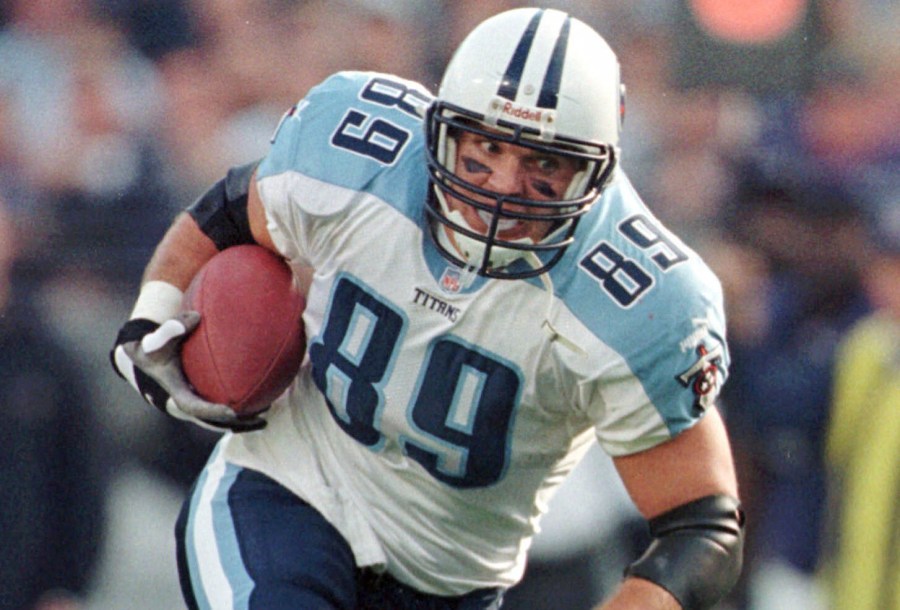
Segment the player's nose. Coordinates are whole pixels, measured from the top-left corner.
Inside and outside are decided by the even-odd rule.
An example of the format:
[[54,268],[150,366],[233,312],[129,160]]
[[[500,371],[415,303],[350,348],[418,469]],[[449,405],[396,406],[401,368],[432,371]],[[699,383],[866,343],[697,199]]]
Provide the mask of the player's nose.
[[493,166],[486,187],[495,192],[508,195],[522,195],[525,191],[526,179],[527,175],[517,157],[511,155],[497,159]]

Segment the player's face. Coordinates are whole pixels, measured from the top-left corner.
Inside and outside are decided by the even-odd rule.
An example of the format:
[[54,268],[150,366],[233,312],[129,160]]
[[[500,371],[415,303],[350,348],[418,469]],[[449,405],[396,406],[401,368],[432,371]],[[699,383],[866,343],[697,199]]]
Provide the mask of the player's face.
[[[458,177],[479,187],[503,195],[510,195],[540,201],[548,201],[561,199],[579,168],[576,160],[492,139],[486,136],[463,131],[457,139],[455,172]],[[500,222],[498,234],[499,239],[510,241],[528,238],[536,242],[543,238],[553,226],[553,221],[518,220],[504,217]],[[448,195],[448,204],[451,209],[458,210],[472,229],[486,235],[491,219],[489,214],[464,203]],[[504,209],[508,211],[527,211],[532,214],[540,214],[542,209],[531,207],[526,210],[514,205],[506,204]],[[475,200],[490,205],[495,203],[492,199],[467,192]],[[555,213],[549,207],[547,213]]]

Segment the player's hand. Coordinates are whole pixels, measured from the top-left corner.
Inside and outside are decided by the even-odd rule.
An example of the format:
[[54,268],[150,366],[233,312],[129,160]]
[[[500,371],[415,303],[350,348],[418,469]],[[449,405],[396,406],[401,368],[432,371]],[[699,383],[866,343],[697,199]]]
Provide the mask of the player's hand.
[[172,417],[192,422],[205,428],[220,431],[245,432],[264,428],[267,422],[257,415],[250,417],[240,417],[227,405],[206,401],[195,393],[184,375],[179,356],[181,343],[199,324],[200,314],[192,311],[182,313],[160,325],[145,319],[134,319],[127,322],[119,332],[111,357],[112,364],[117,373],[131,384],[147,401]]

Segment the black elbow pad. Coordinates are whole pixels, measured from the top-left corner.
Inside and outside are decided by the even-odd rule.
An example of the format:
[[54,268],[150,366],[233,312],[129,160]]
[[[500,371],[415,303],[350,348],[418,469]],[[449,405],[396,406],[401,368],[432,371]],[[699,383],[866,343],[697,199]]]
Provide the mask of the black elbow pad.
[[248,195],[251,178],[259,161],[230,169],[225,178],[216,183],[190,206],[186,210],[205,234],[209,237],[220,251],[232,246],[255,243],[249,224],[248,205]]
[[649,521],[653,541],[642,557],[626,569],[626,576],[638,577],[654,582],[671,593],[685,610],[704,610],[710,608],[728,593],[736,583],[742,569],[744,516],[738,500],[724,495],[712,495],[684,504]]

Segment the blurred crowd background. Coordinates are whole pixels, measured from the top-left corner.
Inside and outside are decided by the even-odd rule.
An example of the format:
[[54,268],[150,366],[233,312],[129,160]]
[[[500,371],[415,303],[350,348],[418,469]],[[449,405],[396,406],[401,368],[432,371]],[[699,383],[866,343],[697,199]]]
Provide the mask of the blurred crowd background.
[[[0,9],[0,610],[180,609],[172,528],[182,499],[216,437],[160,416],[112,373],[106,355],[137,291],[143,266],[172,218],[232,166],[262,157],[280,115],[327,74],[347,68],[386,71],[436,87],[450,52],[476,22],[521,2],[488,0],[2,0]],[[732,610],[895,610],[900,608],[900,179],[900,6],[893,0],[556,0],[543,5],[566,10],[597,28],[619,54],[627,95],[622,164],[651,208],[705,257],[725,285],[733,366],[721,405],[730,426],[749,522],[746,567],[740,584],[720,608]],[[594,452],[560,493],[535,545],[526,580],[508,596],[507,608],[528,610],[588,608],[607,593],[648,536],[602,455]]]

